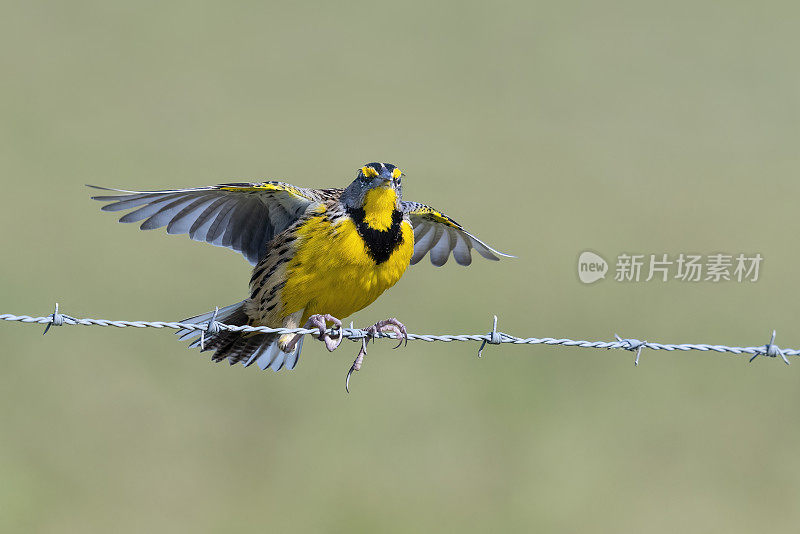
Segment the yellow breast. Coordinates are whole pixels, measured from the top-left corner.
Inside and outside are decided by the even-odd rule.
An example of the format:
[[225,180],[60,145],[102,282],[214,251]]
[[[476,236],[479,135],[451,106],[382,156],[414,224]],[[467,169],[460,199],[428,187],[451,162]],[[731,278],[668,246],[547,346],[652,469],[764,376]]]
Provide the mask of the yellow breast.
[[393,214],[397,203],[397,196],[395,190],[390,188],[380,187],[367,191],[364,198],[364,221],[369,228],[377,230],[386,230],[391,227]]
[[385,261],[377,263],[370,254],[365,243],[352,219],[344,218],[332,224],[323,213],[308,220],[299,230],[295,253],[287,268],[287,281],[281,293],[285,316],[305,308],[301,323],[305,322],[310,315],[318,313],[328,313],[340,318],[346,317],[370,304],[400,279],[408,266],[413,252],[414,242],[413,230],[408,222],[402,221],[400,227],[402,240]]

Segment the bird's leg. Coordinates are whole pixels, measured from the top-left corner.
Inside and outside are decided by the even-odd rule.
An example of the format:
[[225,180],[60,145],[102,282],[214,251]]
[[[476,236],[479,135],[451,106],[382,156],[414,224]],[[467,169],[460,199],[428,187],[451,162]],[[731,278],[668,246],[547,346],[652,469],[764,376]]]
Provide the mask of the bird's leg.
[[349,381],[353,372],[360,370],[367,352],[366,345],[371,338],[373,341],[377,333],[387,330],[396,334],[399,340],[399,344],[393,348],[397,349],[405,342],[407,345],[408,337],[406,327],[399,321],[395,318],[390,318],[378,322],[364,329],[366,333],[366,337],[362,339],[362,344],[358,354],[347,375],[346,380],[346,390],[349,394]]
[[[302,328],[319,328],[319,334],[318,339],[324,342],[327,349],[332,352],[338,347],[342,340],[342,322],[337,318],[329,314],[316,314],[311,316]],[[281,349],[285,352],[291,352],[297,343],[302,337],[303,334],[297,334]],[[327,327],[327,321],[332,323],[339,329],[339,335],[337,339],[332,338],[326,333]]]

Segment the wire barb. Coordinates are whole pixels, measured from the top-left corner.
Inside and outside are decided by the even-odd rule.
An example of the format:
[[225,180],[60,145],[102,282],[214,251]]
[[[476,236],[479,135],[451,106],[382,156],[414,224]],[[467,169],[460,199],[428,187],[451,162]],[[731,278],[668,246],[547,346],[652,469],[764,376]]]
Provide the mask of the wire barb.
[[216,335],[221,331],[220,324],[216,320],[219,311],[219,307],[215,307],[215,309],[210,319],[206,325],[205,330],[201,331],[200,343],[201,351],[205,350],[204,349],[205,338],[206,334],[212,335]]
[[634,365],[638,366],[639,361],[642,349],[647,347],[647,341],[641,341],[636,339],[630,338],[622,338],[615,333],[614,335],[617,341],[623,346],[618,347],[629,351],[636,351],[636,357],[635,355]]
[[497,327],[498,319],[495,314],[493,317],[493,326],[492,331],[488,333],[486,338],[482,342],[480,347],[478,351],[478,357],[481,358],[482,354],[484,348],[487,343],[498,345],[502,343],[502,339],[501,334],[497,332]]
[[756,357],[762,354],[769,357],[774,358],[780,356],[787,365],[791,364],[790,363],[785,354],[784,350],[781,349],[776,345],[774,343],[776,336],[776,332],[774,329],[771,338],[768,344],[763,347],[763,352],[757,352],[748,360],[751,362],[756,359]]
[[59,305],[56,301],[53,314],[47,317],[48,321],[42,335],[47,334],[51,326],[61,326],[65,323],[65,319],[74,321],[73,317],[59,313]]

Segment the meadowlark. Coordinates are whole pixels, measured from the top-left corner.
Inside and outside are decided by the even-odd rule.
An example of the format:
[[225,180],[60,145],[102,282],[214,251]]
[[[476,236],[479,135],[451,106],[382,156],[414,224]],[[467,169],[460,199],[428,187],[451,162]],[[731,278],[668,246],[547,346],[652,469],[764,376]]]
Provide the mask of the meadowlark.
[[[367,306],[398,281],[409,265],[418,263],[428,252],[434,266],[444,266],[451,253],[459,265],[471,264],[471,248],[490,261],[509,256],[486,245],[445,214],[426,205],[402,200],[401,171],[393,164],[373,162],[360,168],[354,181],[346,188],[308,189],[281,182],[231,183],[197,188],[154,191],[132,191],[94,187],[124,194],[91,197],[106,203],[102,211],[132,210],[119,220],[126,223],[142,221],[140,229],[147,230],[166,226],[167,234],[188,234],[191,239],[239,251],[254,267],[250,282],[250,297],[217,311],[216,320],[224,324],[293,328],[319,328],[319,337],[332,352],[342,340],[326,334],[329,321],[341,331],[341,319]],[[229,360],[230,364],[257,365],[260,369],[294,369],[302,347],[302,336],[289,334],[244,333],[225,330],[204,336],[201,350],[214,350],[213,361]],[[372,335],[385,331],[394,331],[399,339],[406,336],[405,326],[395,319],[386,319],[366,329]],[[179,330],[180,339],[192,339],[190,347],[201,345],[200,331]],[[213,311],[183,321],[197,325],[210,321]],[[358,370],[363,359],[363,349],[350,371]]]

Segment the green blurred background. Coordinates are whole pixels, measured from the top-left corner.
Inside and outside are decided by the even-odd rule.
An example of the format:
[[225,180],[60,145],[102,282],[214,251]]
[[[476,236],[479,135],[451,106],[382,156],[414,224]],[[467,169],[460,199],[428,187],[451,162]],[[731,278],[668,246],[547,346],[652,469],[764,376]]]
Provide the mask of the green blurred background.
[[[344,186],[365,161],[390,161],[405,169],[405,198],[433,204],[517,260],[432,267],[426,259],[372,306],[353,317],[358,326],[395,314],[414,332],[486,332],[497,313],[502,330],[517,335],[609,340],[615,334],[661,342],[704,342],[749,346],[766,343],[774,327],[781,346],[800,347],[796,308],[799,100],[797,9],[789,2],[561,2],[234,3],[146,2],[2,2],[0,43],[1,312],[46,316],[57,300],[65,314],[103,318],[175,320],[237,301],[246,295],[249,267],[237,254],[157,231],[144,233],[100,212],[83,183],[138,189],[199,186],[234,180],[280,179],[307,186]],[[790,532],[800,520],[799,385],[797,365],[718,354],[645,352],[637,369],[629,352],[542,347],[490,346],[479,361],[475,344],[375,344],[347,397],[343,379],[358,346],[348,342],[331,355],[309,340],[296,372],[279,374],[210,363],[165,331],[62,327],[42,338],[40,327],[0,323],[0,531],[44,532],[243,531],[307,532],[512,531],[577,532]],[[587,248],[613,259],[619,253],[761,253],[765,259],[758,283],[579,283],[576,256]]]

